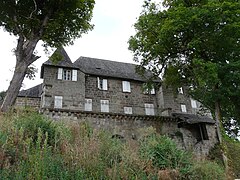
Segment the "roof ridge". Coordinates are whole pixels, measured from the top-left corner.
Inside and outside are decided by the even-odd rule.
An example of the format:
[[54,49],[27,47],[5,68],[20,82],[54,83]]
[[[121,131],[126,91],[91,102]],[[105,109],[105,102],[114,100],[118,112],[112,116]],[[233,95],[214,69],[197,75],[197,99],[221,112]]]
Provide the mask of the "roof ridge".
[[75,60],[73,64],[77,61],[82,58],[86,58],[94,60],[105,61],[116,63],[120,63],[133,65],[138,66],[138,64],[131,63],[127,62],[117,61],[105,59],[97,58],[82,56],[80,56],[76,61]]

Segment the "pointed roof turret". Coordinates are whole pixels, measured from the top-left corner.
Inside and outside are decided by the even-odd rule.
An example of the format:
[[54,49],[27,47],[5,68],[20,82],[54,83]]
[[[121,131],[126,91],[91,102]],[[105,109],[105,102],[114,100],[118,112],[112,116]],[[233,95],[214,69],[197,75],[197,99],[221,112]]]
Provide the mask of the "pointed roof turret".
[[72,63],[72,62],[70,58],[67,53],[63,47],[56,49],[54,53],[52,55],[47,61],[42,64],[41,71],[41,78],[43,78],[44,65],[45,66],[49,66],[64,67],[78,69],[78,67]]
[[57,66],[64,67],[69,67],[76,68],[76,67],[72,62],[70,58],[67,53],[63,47],[56,49],[55,51],[49,59],[45,62],[42,64],[45,65]]

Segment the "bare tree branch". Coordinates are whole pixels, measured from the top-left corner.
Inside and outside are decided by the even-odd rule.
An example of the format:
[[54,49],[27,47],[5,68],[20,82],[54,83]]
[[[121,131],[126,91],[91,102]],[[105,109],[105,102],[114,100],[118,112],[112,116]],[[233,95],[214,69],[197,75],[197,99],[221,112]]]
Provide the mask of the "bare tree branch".
[[29,17],[30,18],[32,18],[33,13],[37,11],[37,5],[35,0],[33,0],[35,7],[35,8],[31,13]]

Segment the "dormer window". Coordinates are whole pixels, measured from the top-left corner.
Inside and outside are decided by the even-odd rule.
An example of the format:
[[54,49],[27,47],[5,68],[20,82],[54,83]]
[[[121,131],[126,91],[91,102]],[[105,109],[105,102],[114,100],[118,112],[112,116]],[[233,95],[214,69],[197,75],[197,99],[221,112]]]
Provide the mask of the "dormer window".
[[58,68],[58,79],[62,80],[71,81],[77,81],[77,70],[74,70],[62,68]]

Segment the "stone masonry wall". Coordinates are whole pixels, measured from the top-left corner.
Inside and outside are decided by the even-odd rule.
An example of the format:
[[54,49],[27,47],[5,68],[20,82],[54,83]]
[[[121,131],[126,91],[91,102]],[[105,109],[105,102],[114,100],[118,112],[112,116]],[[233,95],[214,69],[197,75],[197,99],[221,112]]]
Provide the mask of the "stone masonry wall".
[[16,107],[30,107],[34,108],[39,109],[40,105],[40,98],[36,98],[24,97],[17,97],[15,104]]
[[85,97],[85,74],[78,70],[77,73],[77,81],[71,81],[61,80],[57,79],[58,69],[57,67],[51,66],[46,66],[44,67],[43,86],[42,103],[41,107],[48,108],[53,108],[54,106],[54,96],[62,96],[63,98],[63,109],[79,110],[83,110],[84,109]]
[[158,106],[157,102],[156,95],[146,94],[143,93],[142,88],[142,82],[134,81],[130,81],[129,79],[131,90],[131,92],[123,92],[122,85],[122,79],[106,78],[108,83],[108,90],[99,90],[97,84],[97,77],[95,76],[87,76],[86,79],[86,87],[85,94],[86,98],[88,98],[92,99],[93,107],[93,112],[100,112],[100,100],[109,100],[109,111],[112,113],[120,113],[124,114],[124,107],[132,107],[133,114],[144,115],[145,115],[145,109],[144,104],[147,103],[154,104],[154,108],[155,114],[158,114]]
[[203,140],[198,142],[191,132],[185,128],[179,128],[178,125],[177,119],[171,117],[155,116],[131,115],[104,113],[82,112],[58,111],[50,110],[46,110],[42,112],[48,117],[55,120],[59,121],[59,120],[75,122],[75,123],[86,122],[90,124],[94,129],[101,129],[106,130],[112,133],[112,135],[117,135],[122,137],[125,139],[138,139],[142,137],[146,128],[154,128],[157,133],[168,136],[174,140],[177,144],[179,148],[193,151],[197,158],[205,158],[209,151],[217,142],[215,127],[213,124],[206,124],[209,140]]

